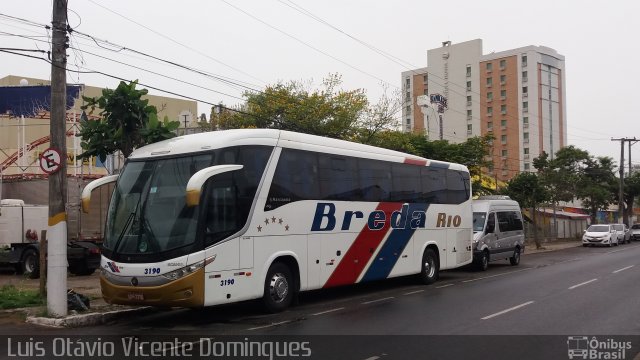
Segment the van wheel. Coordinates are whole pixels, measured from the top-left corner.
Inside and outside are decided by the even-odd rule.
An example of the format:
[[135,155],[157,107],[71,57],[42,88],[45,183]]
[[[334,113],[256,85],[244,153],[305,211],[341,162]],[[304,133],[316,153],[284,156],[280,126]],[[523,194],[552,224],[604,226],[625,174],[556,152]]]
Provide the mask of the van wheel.
[[22,267],[22,273],[31,279],[35,279],[39,278],[40,274],[40,268],[38,252],[34,249],[27,249],[23,254],[21,263]]
[[439,275],[439,266],[437,258],[434,251],[432,249],[426,248],[423,254],[421,269],[420,278],[421,282],[427,285],[434,283],[438,279]]
[[516,248],[512,257],[509,258],[510,262],[510,263],[512,266],[516,266],[520,264],[521,251],[519,247],[516,247]]
[[282,311],[290,305],[293,299],[294,291],[294,284],[289,267],[283,263],[277,262],[272,264],[267,273],[264,286],[263,302],[267,311],[273,313]]
[[485,271],[488,269],[489,259],[489,254],[487,250],[484,250],[479,257],[476,262],[476,268],[481,271]]

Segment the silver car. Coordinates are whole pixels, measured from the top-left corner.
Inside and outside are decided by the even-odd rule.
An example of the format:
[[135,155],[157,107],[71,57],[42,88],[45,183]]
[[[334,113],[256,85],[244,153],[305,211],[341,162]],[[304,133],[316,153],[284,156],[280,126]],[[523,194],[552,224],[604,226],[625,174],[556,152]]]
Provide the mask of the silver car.
[[630,233],[631,233],[630,237],[634,240],[640,240],[640,224],[635,224],[631,226]]
[[616,223],[610,225],[615,229],[618,241],[618,244],[630,243],[630,235],[628,229],[625,224],[623,224]]

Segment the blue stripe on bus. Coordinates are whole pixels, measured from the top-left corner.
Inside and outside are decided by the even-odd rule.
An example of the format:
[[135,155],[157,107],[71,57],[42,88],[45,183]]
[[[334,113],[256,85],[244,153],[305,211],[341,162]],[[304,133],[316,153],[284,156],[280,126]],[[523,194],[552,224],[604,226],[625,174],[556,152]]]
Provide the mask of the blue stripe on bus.
[[[363,277],[361,282],[383,279],[387,278],[416,230],[407,225],[404,229],[393,229],[388,238],[376,256]],[[409,216],[408,223],[411,221],[410,215],[415,211],[420,211],[427,212],[428,204],[422,203],[417,204],[409,204],[408,211]]]

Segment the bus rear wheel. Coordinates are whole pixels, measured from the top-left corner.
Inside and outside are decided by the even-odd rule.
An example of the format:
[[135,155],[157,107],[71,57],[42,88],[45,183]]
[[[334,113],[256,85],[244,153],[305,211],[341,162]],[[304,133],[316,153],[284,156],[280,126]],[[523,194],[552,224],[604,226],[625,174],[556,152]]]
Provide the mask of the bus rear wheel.
[[421,269],[420,278],[421,282],[427,285],[434,283],[438,279],[439,273],[439,267],[437,258],[434,251],[432,249],[426,248],[423,254]]
[[292,278],[291,271],[288,266],[281,262],[277,262],[272,264],[267,273],[264,286],[263,302],[267,311],[273,313],[282,311],[290,305],[294,296],[294,283]]

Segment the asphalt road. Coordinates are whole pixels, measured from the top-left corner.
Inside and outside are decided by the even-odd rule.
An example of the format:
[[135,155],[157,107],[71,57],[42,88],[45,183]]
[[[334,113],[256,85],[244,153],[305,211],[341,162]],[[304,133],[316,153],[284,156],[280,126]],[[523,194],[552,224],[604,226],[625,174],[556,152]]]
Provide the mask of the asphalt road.
[[[510,266],[507,261],[492,262],[487,272],[479,272],[466,268],[442,272],[439,281],[430,286],[420,285],[411,277],[301,294],[300,304],[280,314],[265,314],[257,301],[196,310],[184,309],[164,311],[119,321],[113,324],[81,329],[82,334],[144,334],[271,335],[519,335],[571,335],[575,334],[640,335],[640,285],[640,243],[634,243],[611,248],[570,248],[552,252],[523,255],[520,266]],[[77,333],[79,329],[41,330],[50,333]]]
[[3,326],[0,333],[14,336],[18,334],[68,336],[78,339],[119,339],[125,336],[136,336],[142,339],[165,339],[161,335],[191,339],[201,349],[213,349],[197,339],[204,337],[215,339],[270,339],[312,341],[314,358],[375,359],[412,358],[428,353],[431,358],[517,358],[567,358],[568,336],[585,335],[630,340],[633,345],[623,356],[631,360],[640,348],[640,243],[634,243],[611,248],[591,248],[575,247],[546,253],[524,254],[520,266],[510,266],[507,261],[492,262],[487,272],[479,272],[466,268],[443,272],[439,281],[431,286],[420,285],[411,277],[301,294],[299,305],[279,314],[265,314],[258,301],[254,301],[197,310],[182,309],[162,311],[120,320],[112,324],[76,329],[56,329],[21,325]]

